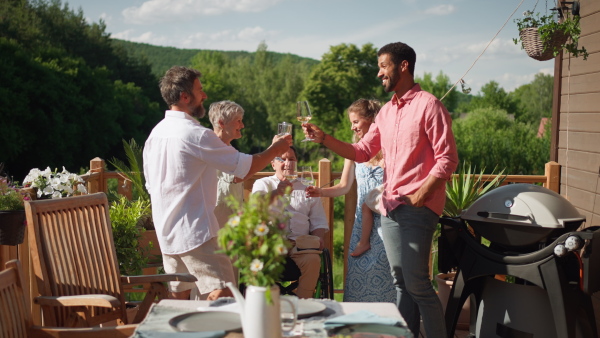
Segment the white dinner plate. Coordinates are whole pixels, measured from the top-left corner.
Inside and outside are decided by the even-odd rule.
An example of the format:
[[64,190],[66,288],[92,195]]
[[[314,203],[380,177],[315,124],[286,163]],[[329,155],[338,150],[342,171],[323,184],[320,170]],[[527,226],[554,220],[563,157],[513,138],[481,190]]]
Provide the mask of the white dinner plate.
[[[322,312],[326,309],[326,305],[324,303],[315,301],[308,299],[298,299],[298,318],[304,318],[312,316],[318,314]],[[281,301],[281,310],[284,311],[289,312],[289,306],[290,308],[289,302]]]
[[[341,335],[355,337],[355,333],[357,337],[366,337],[369,333],[368,337],[375,336],[373,334],[377,334],[377,337],[388,338],[393,338],[412,337],[408,328],[404,327],[399,327],[387,325],[375,324],[357,324],[353,325],[349,325],[333,329],[329,331],[329,334]],[[360,335],[361,333],[366,335]]]
[[242,327],[240,315],[238,313],[218,311],[209,311],[205,312],[193,312],[179,315],[169,320],[169,323],[176,331],[191,332],[220,331],[231,332],[241,332]]

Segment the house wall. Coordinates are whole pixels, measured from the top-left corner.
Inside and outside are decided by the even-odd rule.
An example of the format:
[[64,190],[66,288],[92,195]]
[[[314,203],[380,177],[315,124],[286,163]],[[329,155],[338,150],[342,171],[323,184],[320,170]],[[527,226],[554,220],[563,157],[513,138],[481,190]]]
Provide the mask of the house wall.
[[[568,199],[586,218],[585,227],[600,225],[600,0],[581,0],[580,23],[581,28],[580,45],[585,47],[590,55],[585,62],[582,57],[574,58],[568,54],[557,57],[555,63],[555,82],[553,116],[553,138],[550,158],[561,165],[560,193]],[[600,291],[591,296],[600,337]]]
[[555,73],[555,96],[553,118],[553,147],[550,159],[558,162],[561,166],[561,178],[560,193],[568,199],[587,219],[585,227],[600,225],[600,1],[592,0],[581,0],[581,36],[578,44],[585,47],[590,55],[585,62],[582,56],[575,58],[566,53],[556,58]]

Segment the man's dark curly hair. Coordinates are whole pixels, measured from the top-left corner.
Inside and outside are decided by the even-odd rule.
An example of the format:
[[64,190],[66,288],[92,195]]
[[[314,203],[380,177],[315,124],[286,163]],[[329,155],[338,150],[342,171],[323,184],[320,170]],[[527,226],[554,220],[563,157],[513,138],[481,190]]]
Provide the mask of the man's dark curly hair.
[[378,57],[384,54],[389,54],[392,62],[395,66],[399,66],[402,61],[406,60],[409,65],[409,70],[410,74],[414,76],[414,71],[416,60],[416,53],[411,47],[404,43],[400,42],[394,42],[386,45],[380,48],[378,52]]

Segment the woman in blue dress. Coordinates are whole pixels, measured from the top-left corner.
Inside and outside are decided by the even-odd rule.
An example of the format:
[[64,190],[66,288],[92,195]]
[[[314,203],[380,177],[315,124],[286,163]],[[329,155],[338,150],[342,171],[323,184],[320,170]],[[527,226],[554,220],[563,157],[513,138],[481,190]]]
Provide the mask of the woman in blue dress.
[[[393,284],[393,280],[381,236],[380,215],[373,212],[372,217],[373,222],[369,237],[370,248],[364,251],[362,249],[357,251],[357,256],[348,256],[348,268],[344,288],[344,301],[359,302],[396,302],[396,291]],[[363,204],[368,193],[373,189],[382,184],[383,176],[383,156],[379,154],[369,162],[356,164],[350,160],[345,160],[340,183],[329,188],[308,187],[306,193],[310,196],[336,197],[346,194],[352,186],[355,177],[357,181],[358,202],[351,237],[349,251],[354,253],[360,241],[363,230]],[[374,100],[358,99],[348,109],[348,113],[355,140],[361,139],[368,131],[381,107],[380,103]]]

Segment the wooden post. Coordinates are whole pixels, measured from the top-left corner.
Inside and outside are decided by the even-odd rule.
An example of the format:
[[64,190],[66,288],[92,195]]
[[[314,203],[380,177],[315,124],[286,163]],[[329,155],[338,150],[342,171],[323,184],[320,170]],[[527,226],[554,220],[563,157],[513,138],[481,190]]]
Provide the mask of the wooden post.
[[108,191],[107,190],[107,186],[105,178],[104,180],[104,175],[105,161],[98,156],[90,161],[90,173],[99,173],[99,179],[88,182],[88,193],[104,192]]
[[545,171],[546,181],[543,185],[547,188],[560,194],[560,164],[551,160],[550,162],[546,163],[545,167]]
[[351,237],[352,232],[355,220],[355,215],[358,201],[357,184],[356,180],[353,180],[353,184],[349,191],[345,196],[344,215],[344,270],[343,279],[345,283],[348,268],[347,265],[349,254],[349,248]]
[[[333,238],[334,218],[333,205],[334,207],[333,198],[321,198],[329,226],[330,231],[329,232],[325,239],[325,245],[333,255]],[[332,180],[332,171],[331,162],[327,159],[321,159],[318,164],[318,177],[316,186],[319,187],[323,185]]]

